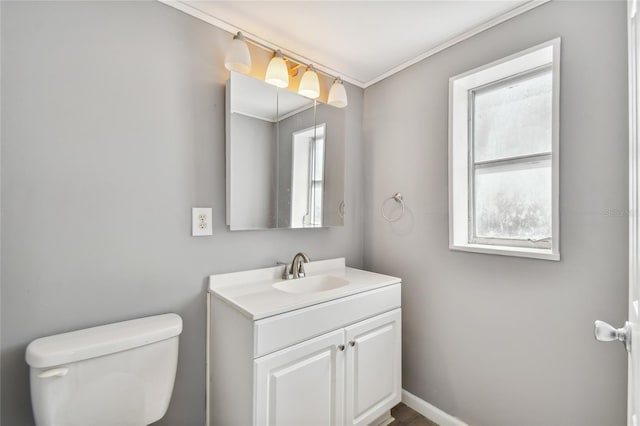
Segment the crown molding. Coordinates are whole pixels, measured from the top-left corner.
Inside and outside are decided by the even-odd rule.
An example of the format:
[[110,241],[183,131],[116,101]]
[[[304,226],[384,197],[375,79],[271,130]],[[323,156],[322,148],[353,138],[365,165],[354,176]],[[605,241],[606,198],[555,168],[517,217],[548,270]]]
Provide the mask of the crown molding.
[[373,85],[423,60],[459,43],[484,31],[551,1],[552,0],[532,0],[450,39],[409,60],[394,67],[380,75],[368,81],[364,82],[324,65],[318,63],[304,56],[276,45],[248,31],[244,30],[179,0],[156,0],[162,3],[174,8],[232,34],[240,31],[248,37],[274,50],[280,49],[286,55],[301,63],[313,63],[314,67],[330,75],[340,76],[342,80],[364,89]]
[[552,0],[530,0],[530,1],[507,12],[446,41],[427,51],[393,68],[368,82],[364,83],[363,88],[366,88],[383,80],[411,66],[450,47],[504,22],[528,11],[551,1]]

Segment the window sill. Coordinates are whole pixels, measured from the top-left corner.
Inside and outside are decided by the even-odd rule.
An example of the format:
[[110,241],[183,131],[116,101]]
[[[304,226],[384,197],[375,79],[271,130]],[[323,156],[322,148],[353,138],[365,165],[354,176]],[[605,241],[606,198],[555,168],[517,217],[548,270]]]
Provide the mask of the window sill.
[[560,259],[560,254],[550,249],[543,249],[519,247],[499,246],[479,244],[454,244],[449,246],[451,250],[472,252],[488,254],[523,257],[546,260],[559,261]]

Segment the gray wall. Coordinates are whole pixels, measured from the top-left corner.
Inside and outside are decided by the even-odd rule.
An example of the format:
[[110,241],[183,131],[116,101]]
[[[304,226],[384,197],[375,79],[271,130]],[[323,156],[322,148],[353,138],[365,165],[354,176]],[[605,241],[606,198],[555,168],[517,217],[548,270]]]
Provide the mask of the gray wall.
[[231,165],[231,224],[233,229],[261,229],[275,227],[276,210],[275,212],[276,186],[275,177],[277,149],[276,140],[276,128],[274,123],[232,112],[230,120],[232,140],[230,161]]
[[[28,370],[23,358],[26,344],[37,337],[109,322],[172,311],[180,314],[184,320],[175,390],[167,416],[160,424],[179,426],[204,424],[205,350],[205,287],[208,274],[272,265],[278,260],[288,260],[300,249],[317,259],[345,256],[349,265],[362,266],[363,247],[362,142],[362,90],[348,87],[350,105],[346,111],[347,159],[345,227],[328,229],[228,232],[225,225],[224,84],[228,74],[222,63],[231,35],[158,2],[1,2],[2,11],[2,169],[2,319],[2,425],[10,426],[29,425],[33,423],[29,401]],[[192,206],[213,206],[214,236],[195,238],[190,236]]]
[[[553,2],[506,22],[431,57],[365,90],[365,267],[403,277],[403,385],[408,391],[473,425],[604,425],[625,424],[626,382],[626,354],[620,345],[597,344],[593,337],[593,321],[599,318],[620,326],[626,317],[627,275],[627,99],[626,2]],[[448,246],[447,136],[449,77],[559,36],[562,37],[560,131],[561,241],[562,261],[558,262],[449,251]],[[379,212],[381,202],[398,190],[404,194],[408,209],[405,219],[393,225],[384,222]]]
[[340,204],[344,198],[342,189],[346,168],[344,152],[345,152],[345,146],[348,142],[344,133],[345,117],[346,109],[340,109],[324,104],[318,103],[316,111],[316,124],[326,124],[325,133],[325,153],[324,176],[323,203],[323,224],[333,225],[344,222],[340,216]]

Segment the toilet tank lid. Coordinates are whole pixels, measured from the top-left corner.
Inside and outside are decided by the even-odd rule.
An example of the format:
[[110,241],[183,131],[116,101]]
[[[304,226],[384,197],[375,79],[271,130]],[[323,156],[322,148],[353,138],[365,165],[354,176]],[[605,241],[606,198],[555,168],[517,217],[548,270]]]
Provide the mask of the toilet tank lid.
[[60,334],[36,339],[29,344],[26,351],[26,361],[32,368],[45,368],[97,357],[122,351],[168,339],[179,335],[182,330],[182,320],[180,316],[173,313],[166,314],[119,322]]

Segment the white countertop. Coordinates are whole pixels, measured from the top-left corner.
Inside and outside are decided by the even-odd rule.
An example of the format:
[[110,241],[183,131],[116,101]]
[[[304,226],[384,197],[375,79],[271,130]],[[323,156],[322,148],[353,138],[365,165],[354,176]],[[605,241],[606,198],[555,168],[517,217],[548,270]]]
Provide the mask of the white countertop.
[[329,275],[349,281],[347,285],[334,289],[310,293],[290,293],[275,289],[272,285],[282,281],[283,266],[267,268],[224,274],[211,275],[209,279],[209,293],[225,301],[252,320],[257,320],[301,308],[401,282],[400,278],[385,275],[352,268],[346,267],[344,258],[326,260],[311,262],[304,265],[307,277],[318,275]]

